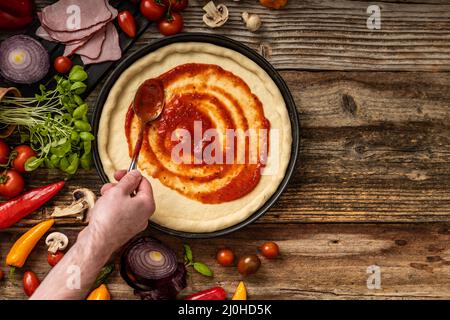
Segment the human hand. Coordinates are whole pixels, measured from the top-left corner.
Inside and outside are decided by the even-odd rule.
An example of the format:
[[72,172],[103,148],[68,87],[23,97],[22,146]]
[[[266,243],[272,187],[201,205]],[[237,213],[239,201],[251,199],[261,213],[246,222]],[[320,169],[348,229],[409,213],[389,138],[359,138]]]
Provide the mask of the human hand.
[[[93,237],[95,242],[104,245],[105,250],[111,250],[111,253],[118,249],[122,246],[138,233],[146,229],[150,217],[155,210],[155,206],[152,189],[150,182],[136,170],[129,173],[125,171],[119,171],[115,173],[115,179],[119,182],[106,184],[102,187],[101,192],[102,195],[96,203],[90,216],[90,222],[86,229],[86,233]],[[132,196],[130,195],[136,190],[136,195]]]

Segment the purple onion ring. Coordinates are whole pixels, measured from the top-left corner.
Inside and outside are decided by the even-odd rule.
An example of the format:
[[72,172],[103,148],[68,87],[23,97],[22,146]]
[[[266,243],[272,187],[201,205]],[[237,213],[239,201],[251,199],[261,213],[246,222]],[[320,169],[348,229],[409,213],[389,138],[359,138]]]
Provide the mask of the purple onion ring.
[[39,41],[25,35],[17,35],[9,38],[2,42],[0,46],[0,73],[5,79],[15,83],[25,84],[29,84],[37,82],[43,79],[49,70],[50,66],[49,54]]

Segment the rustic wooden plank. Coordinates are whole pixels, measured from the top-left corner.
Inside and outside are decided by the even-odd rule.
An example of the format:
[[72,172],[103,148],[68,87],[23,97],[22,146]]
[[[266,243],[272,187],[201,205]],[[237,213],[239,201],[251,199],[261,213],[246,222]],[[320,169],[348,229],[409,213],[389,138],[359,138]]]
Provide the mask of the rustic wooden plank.
[[[450,220],[450,174],[448,170],[450,163],[450,84],[450,73],[423,73],[299,72],[282,72],[296,100],[301,124],[301,143],[299,159],[296,171],[286,191],[275,206],[259,221],[265,223],[325,222],[367,222],[371,221],[390,222],[425,222]],[[72,180],[63,193],[56,198],[56,204],[70,201],[71,192],[80,185],[99,190],[101,183],[95,171],[80,171]],[[59,173],[40,170],[30,178],[30,187],[60,178]],[[35,218],[22,221],[25,225],[35,224]],[[67,220],[60,223],[72,225],[75,220]],[[90,103],[94,103],[95,92],[89,99]]]
[[[280,258],[270,261],[263,259],[260,272],[244,279],[251,299],[397,299],[405,298],[420,299],[445,299],[450,297],[450,280],[448,276],[450,269],[450,224],[396,225],[305,225],[253,225],[229,236],[208,240],[190,240],[195,258],[210,265],[216,274],[212,280],[195,273],[185,294],[220,284],[231,295],[241,277],[234,267],[224,268],[217,265],[214,260],[215,251],[222,246],[227,246],[235,250],[237,255],[254,253],[258,245],[267,240],[274,240],[279,244],[282,254]],[[50,268],[46,262],[45,245],[42,240],[38,247],[31,255],[24,270],[32,269],[42,279]],[[123,281],[116,272],[108,281],[108,286],[112,292],[113,299],[134,299],[132,291]],[[6,282],[0,283],[0,299],[11,298],[24,298],[19,280],[16,285]],[[381,267],[381,290],[369,290],[366,285],[368,276],[367,269],[371,264]],[[12,242],[20,234],[12,232],[2,232],[0,236],[0,254],[3,259]],[[182,239],[163,235],[152,230],[150,232],[168,244],[182,256]],[[77,231],[63,230],[74,241]],[[18,270],[17,279],[23,273]]]
[[[450,5],[447,0],[382,1],[314,0],[292,1],[282,10],[269,10],[252,1],[226,2],[230,12],[230,18],[226,25],[216,30],[209,29],[202,23],[203,5],[207,2],[202,0],[191,0],[190,5],[184,14],[186,32],[203,32],[226,35],[259,51],[264,49],[270,62],[277,68],[298,68],[308,70],[367,70],[450,71]],[[263,21],[263,27],[258,33],[254,34],[246,30],[240,18],[242,11],[256,12]],[[366,21],[369,16],[365,11],[370,4],[378,4],[382,12],[382,30],[367,30]],[[153,40],[161,37],[154,27],[150,27],[143,37],[136,42],[135,50]],[[39,9],[52,2],[52,0],[38,0]]]

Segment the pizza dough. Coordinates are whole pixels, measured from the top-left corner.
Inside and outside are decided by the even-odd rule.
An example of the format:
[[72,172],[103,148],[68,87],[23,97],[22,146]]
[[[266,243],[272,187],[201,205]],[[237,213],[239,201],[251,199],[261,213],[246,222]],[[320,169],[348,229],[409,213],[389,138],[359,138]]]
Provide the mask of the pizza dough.
[[[264,204],[277,189],[283,179],[290,159],[292,139],[290,121],[284,100],[278,88],[268,74],[255,63],[246,57],[232,50],[210,44],[193,42],[174,44],[161,48],[137,61],[122,74],[112,88],[102,111],[97,139],[100,158],[105,172],[111,181],[114,181],[113,175],[116,170],[128,168],[130,161],[129,151],[125,128],[125,124],[129,107],[140,84],[150,78],[155,78],[175,68],[185,64],[206,64],[215,65],[243,80],[262,105],[265,118],[269,121],[271,136],[268,159],[259,182],[253,190],[238,199],[214,204],[203,203],[168,187],[142,170],[141,171],[152,183],[157,208],[151,219],[157,224],[175,230],[189,232],[212,232],[232,226],[246,219]],[[145,168],[145,157],[139,160],[139,169]],[[232,87],[228,87],[232,93]]]

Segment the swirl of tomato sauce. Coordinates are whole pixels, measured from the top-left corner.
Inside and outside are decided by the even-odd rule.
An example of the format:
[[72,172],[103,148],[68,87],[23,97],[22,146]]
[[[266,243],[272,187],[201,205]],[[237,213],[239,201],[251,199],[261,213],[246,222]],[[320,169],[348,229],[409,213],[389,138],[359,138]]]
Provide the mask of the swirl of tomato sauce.
[[[261,178],[261,171],[265,164],[264,154],[260,152],[261,145],[257,146],[257,159],[250,160],[251,142],[264,140],[267,156],[270,125],[265,117],[262,104],[242,79],[216,65],[204,64],[183,64],[157,77],[163,83],[166,95],[164,110],[159,118],[146,127],[138,165],[140,169],[158,180],[166,186],[177,191],[187,197],[208,204],[216,204],[236,200],[250,193],[258,184]],[[139,124],[131,106],[127,113],[125,127],[130,156],[134,148],[135,136]],[[226,130],[245,132],[253,128],[258,137],[240,139],[236,135],[227,140]],[[176,162],[172,153],[181,141],[188,141],[190,154],[182,152]],[[210,129],[217,130],[218,136],[204,138]],[[201,125],[200,138],[196,140],[196,123]],[[206,160],[204,156],[207,149],[214,160],[221,159],[217,161]],[[233,96],[233,90],[239,93],[239,98]],[[219,148],[210,148],[214,141]],[[190,141],[185,139],[188,133],[191,137]],[[177,135],[180,129],[183,134]]]

